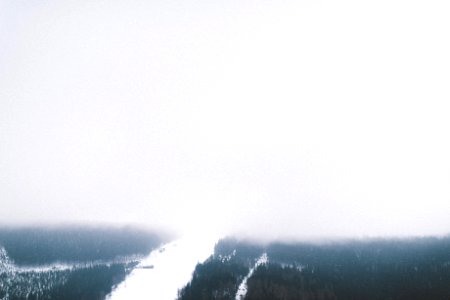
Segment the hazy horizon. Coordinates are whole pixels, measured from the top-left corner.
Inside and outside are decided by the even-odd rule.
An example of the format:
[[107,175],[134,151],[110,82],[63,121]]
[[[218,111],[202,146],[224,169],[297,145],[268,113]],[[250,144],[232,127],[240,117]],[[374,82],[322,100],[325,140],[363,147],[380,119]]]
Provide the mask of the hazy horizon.
[[445,1],[330,1],[166,1],[100,1],[46,0],[38,2],[0,0],[0,224],[140,224],[182,234],[235,235],[272,239],[446,235],[450,233],[450,158],[449,119],[450,45],[448,36],[450,5]]

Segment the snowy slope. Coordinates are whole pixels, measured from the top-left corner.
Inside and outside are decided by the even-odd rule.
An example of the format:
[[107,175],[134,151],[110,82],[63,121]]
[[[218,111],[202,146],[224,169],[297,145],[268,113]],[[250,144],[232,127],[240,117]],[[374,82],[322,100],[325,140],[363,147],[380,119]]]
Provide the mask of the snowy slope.
[[137,266],[126,279],[126,280],[117,286],[107,298],[111,300],[144,299],[173,300],[177,298],[178,290],[188,283],[191,277],[197,263],[202,262],[213,254],[215,238],[209,238],[203,237],[186,237],[167,244],[154,251]]

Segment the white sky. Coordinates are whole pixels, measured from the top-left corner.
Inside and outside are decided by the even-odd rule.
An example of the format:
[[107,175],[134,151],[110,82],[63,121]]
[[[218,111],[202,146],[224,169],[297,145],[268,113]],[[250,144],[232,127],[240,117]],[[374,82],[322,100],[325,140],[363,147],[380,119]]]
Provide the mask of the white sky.
[[437,0],[317,1],[205,1],[150,1],[0,0],[0,222],[50,222],[73,221],[108,222],[135,222],[187,231],[200,230],[230,232],[268,237],[295,237],[441,234],[450,232],[450,17],[450,2]]

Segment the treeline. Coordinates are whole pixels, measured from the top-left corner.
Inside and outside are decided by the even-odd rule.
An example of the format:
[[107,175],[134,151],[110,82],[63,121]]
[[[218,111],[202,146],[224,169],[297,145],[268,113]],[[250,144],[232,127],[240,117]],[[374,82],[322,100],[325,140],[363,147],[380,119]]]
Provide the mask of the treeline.
[[120,256],[139,255],[148,254],[151,250],[161,243],[162,237],[152,232],[136,228],[128,227],[119,228],[99,227],[75,226],[65,226],[63,227],[20,227],[22,228],[8,227],[0,228],[0,247],[3,247],[15,264],[22,265],[36,265],[49,264],[55,262],[82,262],[100,260],[110,260]]
[[[104,299],[116,284],[120,283],[136,264],[135,256],[146,255],[163,242],[164,236],[137,228],[129,227],[117,228],[77,226],[66,226],[62,227],[44,227],[0,228],[0,299],[10,300],[21,299],[80,299],[91,300]],[[74,266],[61,268],[47,266],[59,262]]]
[[[440,238],[392,239],[380,239],[331,242],[319,244],[309,243],[275,243],[267,245],[239,241],[232,239],[221,240],[216,246],[214,256],[196,268],[191,283],[180,292],[180,299],[234,299],[235,294],[243,273],[231,272],[227,285],[214,276],[214,272],[220,273],[227,269],[231,263],[242,266],[247,270],[263,252],[267,252],[270,264],[259,266],[248,281],[248,290],[245,300],[282,299],[355,299],[378,300],[382,299],[403,300],[450,299],[450,237]],[[223,298],[213,298],[216,294]],[[197,298],[187,297],[195,294]],[[233,286],[228,283],[237,282]],[[230,296],[222,296],[235,293]]]
[[102,265],[71,271],[65,283],[53,289],[48,293],[49,297],[48,299],[87,300],[98,300],[103,299],[111,292],[113,287],[123,281],[137,263],[136,261],[135,263],[122,264]]
[[238,262],[232,259],[228,260],[223,260],[216,257],[211,257],[206,262],[197,265],[194,271],[192,280],[182,289],[178,292],[178,298],[184,300],[206,300],[210,299],[225,300],[230,300],[234,298],[240,283],[249,270],[242,261]]
[[220,240],[215,246],[214,254],[207,260],[203,263],[197,265],[193,273],[192,281],[179,291],[178,296],[178,300],[206,300],[210,299],[227,300],[234,300],[239,286],[242,281],[263,251],[262,247],[255,244],[242,242],[232,239]]
[[98,265],[84,268],[61,270],[37,271],[33,271],[8,274],[4,273],[0,273],[0,299],[17,300],[57,299],[76,300],[97,300],[104,299],[107,294],[109,294],[114,286],[122,281],[136,263],[130,263],[126,264]]
[[304,243],[300,244],[272,244],[267,247],[267,252],[272,262],[302,265],[307,270],[311,270],[316,278],[332,287],[339,299],[406,299],[410,300],[419,299],[449,299],[450,295],[450,237],[444,238],[390,239],[381,240],[351,241],[318,245]]
[[284,266],[274,263],[267,263],[269,264],[259,266],[247,282],[248,287],[248,291],[245,298],[247,300],[271,300],[275,299],[292,300],[304,299],[305,300],[333,300],[338,299],[331,286],[325,282],[323,282],[309,270],[301,270],[294,266]]

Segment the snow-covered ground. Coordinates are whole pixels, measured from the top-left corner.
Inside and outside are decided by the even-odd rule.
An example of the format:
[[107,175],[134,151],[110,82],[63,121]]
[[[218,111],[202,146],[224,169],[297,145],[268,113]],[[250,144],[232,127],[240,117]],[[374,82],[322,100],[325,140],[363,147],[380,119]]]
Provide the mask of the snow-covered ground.
[[190,281],[193,272],[197,263],[205,261],[209,256],[213,254],[214,246],[218,239],[204,236],[187,236],[165,245],[151,252],[149,256],[141,261],[140,263],[121,284],[118,285],[107,298],[111,300],[132,299],[146,299],[173,300],[177,298],[178,290]]
[[239,286],[238,290],[236,294],[235,300],[241,300],[245,298],[247,291],[247,281],[252,275],[254,271],[259,265],[264,264],[268,262],[268,257],[266,253],[263,253],[259,258],[255,264],[254,267],[252,267],[247,275],[243,280]]

